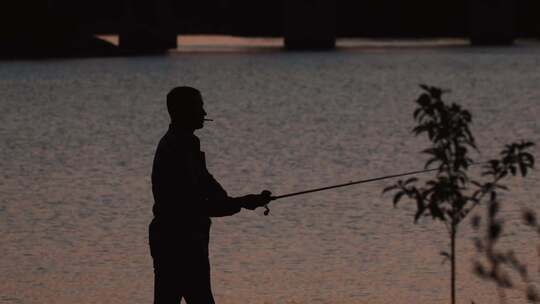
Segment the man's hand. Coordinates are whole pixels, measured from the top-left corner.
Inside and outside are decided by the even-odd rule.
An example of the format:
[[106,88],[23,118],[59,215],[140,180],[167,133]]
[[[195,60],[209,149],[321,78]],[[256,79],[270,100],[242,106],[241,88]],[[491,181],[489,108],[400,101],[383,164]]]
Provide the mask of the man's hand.
[[251,210],[253,210],[259,207],[267,205],[271,200],[271,192],[267,190],[263,190],[260,194],[252,194],[241,197],[240,198],[241,207]]

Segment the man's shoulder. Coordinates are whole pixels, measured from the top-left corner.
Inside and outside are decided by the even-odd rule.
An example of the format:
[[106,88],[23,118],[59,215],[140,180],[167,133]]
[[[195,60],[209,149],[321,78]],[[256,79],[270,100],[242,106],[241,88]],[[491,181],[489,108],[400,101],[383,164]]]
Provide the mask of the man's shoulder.
[[182,155],[186,155],[194,152],[198,152],[200,147],[198,138],[192,134],[191,136],[174,134],[169,131],[164,134],[157,145],[156,154],[165,154],[172,153],[176,157],[182,157]]
[[160,153],[170,149],[172,147],[172,143],[171,140],[167,134],[166,132],[160,139],[157,145],[156,149],[156,153]]

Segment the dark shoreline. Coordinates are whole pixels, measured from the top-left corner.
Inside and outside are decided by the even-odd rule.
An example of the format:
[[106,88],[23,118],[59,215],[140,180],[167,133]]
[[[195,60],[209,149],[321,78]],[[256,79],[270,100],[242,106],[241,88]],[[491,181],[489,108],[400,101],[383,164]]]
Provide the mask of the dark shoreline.
[[[87,35],[73,39],[62,41],[55,39],[46,39],[35,40],[30,43],[12,44],[10,48],[0,49],[0,61],[19,60],[37,60],[83,58],[129,57],[146,56],[160,56],[175,52],[184,53],[189,52],[200,53],[216,52],[220,53],[232,49],[250,52],[256,51],[298,52],[298,50],[288,50],[283,46],[233,46],[225,45],[205,46],[179,45],[180,49],[136,50],[130,50],[119,47],[116,42],[102,37],[91,35]],[[337,44],[335,48],[322,50],[314,49],[305,49],[299,51],[348,51],[376,49],[384,48],[389,49],[401,49],[438,48],[442,47],[480,49],[485,47],[518,48],[530,45],[538,45],[540,40],[528,37],[517,38],[515,43],[511,45],[472,45],[467,37],[338,37],[342,42]],[[252,39],[278,38],[273,36],[262,37],[238,36],[222,35],[233,37]],[[446,40],[450,41],[454,40],[458,42],[437,43]],[[207,36],[203,34],[190,36]],[[209,35],[213,36],[223,36],[221,35]],[[357,44],[354,40],[358,40]]]
[[123,49],[116,45],[110,42],[92,35],[87,35],[63,41],[59,41],[54,39],[43,40],[41,39],[23,43],[12,42],[7,44],[0,52],[0,60],[8,60],[25,59],[36,60],[60,58],[76,58],[109,57],[131,56],[154,55],[165,54],[167,50],[157,50],[139,51]]

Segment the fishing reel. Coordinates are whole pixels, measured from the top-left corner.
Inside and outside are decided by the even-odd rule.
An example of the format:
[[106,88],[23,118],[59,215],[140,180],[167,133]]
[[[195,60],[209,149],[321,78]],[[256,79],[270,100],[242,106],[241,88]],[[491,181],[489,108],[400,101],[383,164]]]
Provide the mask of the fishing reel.
[[[273,200],[273,198],[270,191],[265,190],[261,192],[261,195],[266,196],[267,196],[271,199],[269,200]],[[265,208],[264,215],[264,216],[268,216],[270,214],[270,210],[267,203],[263,207]]]

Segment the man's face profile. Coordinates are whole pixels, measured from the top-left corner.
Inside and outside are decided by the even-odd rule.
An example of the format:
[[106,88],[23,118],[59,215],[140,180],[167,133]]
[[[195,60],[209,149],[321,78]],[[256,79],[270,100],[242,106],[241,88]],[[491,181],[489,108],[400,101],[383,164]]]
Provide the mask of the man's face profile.
[[189,130],[194,130],[203,128],[204,123],[204,119],[207,113],[204,109],[204,104],[200,92],[194,88],[188,87],[177,87],[171,90],[167,96],[167,108],[173,124],[180,126]]
[[193,119],[193,125],[195,129],[199,129],[203,128],[204,124],[204,119],[207,113],[204,109],[204,104],[201,97],[201,99],[197,102],[195,103],[192,115]]

